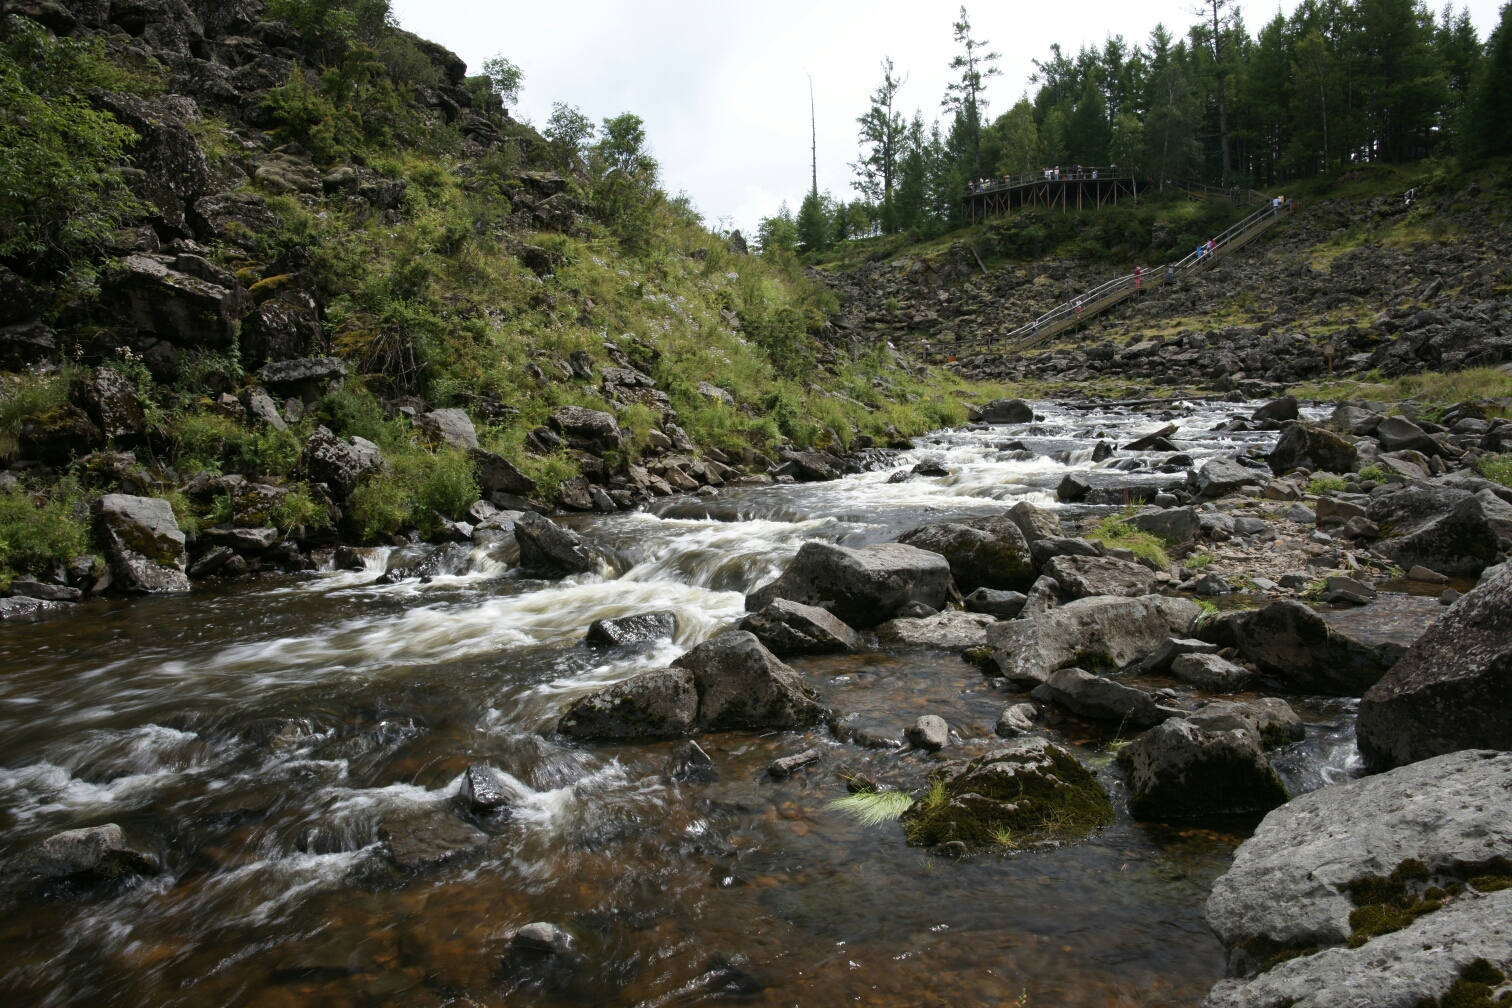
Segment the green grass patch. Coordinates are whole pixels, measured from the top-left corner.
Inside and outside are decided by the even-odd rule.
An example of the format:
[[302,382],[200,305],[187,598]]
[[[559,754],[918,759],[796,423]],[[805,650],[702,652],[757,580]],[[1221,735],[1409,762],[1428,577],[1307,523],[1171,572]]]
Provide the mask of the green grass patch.
[[6,587],[18,573],[45,574],[54,562],[67,564],[88,551],[91,543],[87,518],[82,490],[77,482],[70,478],[61,481],[45,493],[34,493],[18,488],[0,491],[0,582]]
[[1328,493],[1344,491],[1349,485],[1344,479],[1337,477],[1321,477],[1312,479],[1306,488],[1308,493],[1315,495],[1322,495]]
[[1139,510],[1139,505],[1132,505],[1117,514],[1104,517],[1091,532],[1086,535],[1086,539],[1101,541],[1105,547],[1131,550],[1136,556],[1150,560],[1163,568],[1170,566],[1170,558],[1165,548],[1165,542],[1159,537],[1130,525],[1128,520]]
[[40,376],[12,374],[0,376],[0,460],[11,461],[17,457],[20,449],[19,437],[22,426],[27,419],[47,414],[67,402],[68,379],[64,374]]
[[1195,553],[1188,556],[1184,561],[1182,565],[1184,569],[1193,570],[1197,570],[1205,567],[1211,564],[1215,558],[1212,554],[1204,553]]
[[1480,457],[1476,465],[1476,470],[1487,479],[1505,486],[1512,487],[1512,455],[1500,454],[1487,454]]

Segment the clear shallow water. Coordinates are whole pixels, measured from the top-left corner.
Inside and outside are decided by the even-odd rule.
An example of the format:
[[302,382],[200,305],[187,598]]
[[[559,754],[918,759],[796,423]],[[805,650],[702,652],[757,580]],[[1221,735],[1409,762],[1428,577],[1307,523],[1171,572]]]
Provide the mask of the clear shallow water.
[[[938,757],[840,743],[829,730],[704,736],[720,780],[707,784],[672,783],[663,775],[672,744],[569,745],[549,730],[575,697],[666,661],[742,617],[743,593],[776,575],[806,537],[857,545],[888,540],[923,522],[996,513],[1019,498],[1050,506],[1067,468],[1085,468],[1095,433],[1123,442],[1163,425],[1150,416],[1048,410],[1044,423],[928,436],[899,465],[934,455],[954,474],[893,485],[877,472],[825,484],[751,488],[664,502],[651,514],[574,518],[578,531],[612,555],[620,576],[543,582],[520,578],[507,553],[457,548],[431,583],[374,584],[390,557],[376,550],[367,571],[268,578],[179,597],[98,602],[82,617],[0,631],[0,856],[63,829],[115,821],[168,868],[159,878],[88,888],[0,881],[0,987],[12,1004],[187,1005],[686,1005],[737,997],[757,1004],[998,1005],[1027,994],[1029,1005],[1192,1005],[1223,971],[1223,952],[1201,919],[1206,892],[1252,823],[1134,823],[1102,727],[1065,719],[1049,731],[1097,770],[1121,808],[1117,824],[1079,845],[951,862],[907,846],[896,823],[864,828],[827,807],[843,790],[842,767],[911,789]],[[950,653],[875,648],[860,654],[793,661],[826,703],[881,737],[898,737],[919,713],[941,713],[958,736],[943,758],[985,752],[998,711],[1017,696],[992,692],[978,671]],[[490,838],[478,857],[412,874],[397,872],[381,854],[383,825],[458,821],[453,799],[467,764],[488,761],[520,782],[513,816],[471,822]],[[1341,780],[1356,769],[1350,703],[1293,698],[1314,726],[1276,762],[1294,792]],[[656,609],[677,611],[678,635],[644,651],[583,648],[580,637],[591,620]],[[556,921],[579,938],[572,962],[548,967],[504,956],[507,936],[532,920]],[[1207,435],[1205,429],[1254,404],[1218,404],[1179,419],[1178,447],[1197,457],[1274,435]],[[763,776],[769,760],[814,746],[822,761],[781,784]],[[1014,439],[1074,461],[1020,460],[994,446]],[[268,741],[259,721],[293,717],[296,727]]]

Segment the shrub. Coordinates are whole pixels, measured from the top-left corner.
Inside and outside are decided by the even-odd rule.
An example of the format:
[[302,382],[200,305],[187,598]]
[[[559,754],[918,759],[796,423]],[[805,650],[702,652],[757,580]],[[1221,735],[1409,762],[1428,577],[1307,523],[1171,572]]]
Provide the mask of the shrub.
[[46,414],[67,401],[67,375],[41,376],[15,375],[0,378],[4,383],[0,388],[0,459],[10,461],[17,457],[19,450],[19,433],[24,422],[29,418]]
[[330,526],[330,514],[326,507],[312,499],[305,484],[301,483],[294,485],[273,512],[274,523],[285,532],[299,525],[315,529],[324,529]]
[[456,449],[445,449],[429,457],[429,462],[417,482],[414,497],[423,517],[428,517],[430,512],[435,511],[454,519],[462,515],[470,505],[479,499],[480,493],[472,460],[467,453]]
[[77,482],[66,478],[46,494],[33,494],[18,488],[0,491],[0,581],[7,585],[18,572],[41,574],[55,561],[66,564],[89,550],[90,542],[87,520],[82,514],[82,493]]
[[370,540],[381,534],[388,535],[395,533],[409,520],[412,510],[408,491],[395,473],[384,471],[373,473],[360,483],[351,496],[348,509],[348,518],[354,531],[364,540]]
[[1161,539],[1129,524],[1128,519],[1138,510],[1137,506],[1132,506],[1117,514],[1104,517],[1086,538],[1102,541],[1106,547],[1132,550],[1136,556],[1151,560],[1163,568],[1169,566],[1170,560]]

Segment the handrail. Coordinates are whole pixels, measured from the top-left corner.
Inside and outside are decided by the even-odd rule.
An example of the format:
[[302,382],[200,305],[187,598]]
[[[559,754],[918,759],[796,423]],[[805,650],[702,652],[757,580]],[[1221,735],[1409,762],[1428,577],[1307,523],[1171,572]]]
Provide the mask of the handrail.
[[1060,181],[1111,181],[1136,179],[1136,175],[1133,170],[1114,166],[1082,166],[1078,169],[1050,168],[992,179],[988,184],[972,188],[969,182],[966,198],[1031,184]]

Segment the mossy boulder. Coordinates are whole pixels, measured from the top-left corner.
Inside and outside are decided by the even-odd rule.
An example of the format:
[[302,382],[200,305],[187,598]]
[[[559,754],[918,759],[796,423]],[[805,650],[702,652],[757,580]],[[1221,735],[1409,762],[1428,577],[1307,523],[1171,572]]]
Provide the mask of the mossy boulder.
[[116,583],[124,590],[146,592],[189,590],[189,583],[185,571],[186,560],[185,537],[178,525],[169,502],[163,499],[107,493],[95,505],[98,535],[104,547]]
[[955,764],[933,776],[928,789],[902,817],[911,843],[930,846],[960,841],[971,849],[1024,845],[1042,840],[1076,838],[1113,821],[1114,813],[1106,790],[1074,756],[1057,746],[1036,739],[1014,747],[997,750],[964,764]]

